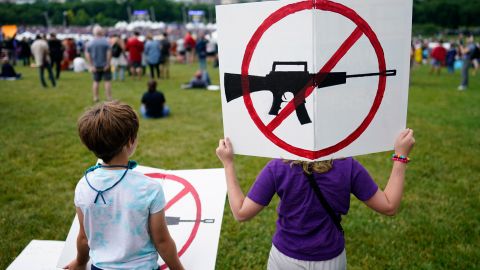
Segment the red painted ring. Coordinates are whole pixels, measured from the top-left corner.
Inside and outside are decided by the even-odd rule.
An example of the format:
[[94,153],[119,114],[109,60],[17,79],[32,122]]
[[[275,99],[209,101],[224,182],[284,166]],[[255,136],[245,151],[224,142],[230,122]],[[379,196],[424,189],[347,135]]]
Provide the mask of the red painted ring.
[[[201,207],[201,203],[199,195],[193,186],[186,180],[180,177],[173,175],[158,173],[147,173],[146,176],[153,178],[166,179],[174,181],[179,183],[183,185],[192,195],[194,199],[197,211],[196,212],[195,222],[192,231],[189,236],[186,242],[178,252],[178,256],[181,257],[185,252],[191,244],[196,236],[201,222],[201,214],[202,210]],[[161,269],[166,269],[168,265],[164,264],[161,267]]]
[[337,13],[347,18],[357,25],[360,30],[366,35],[373,47],[378,60],[379,71],[386,71],[386,65],[383,49],[376,35],[366,21],[362,18],[353,10],[341,4],[331,1],[323,0],[315,3],[312,1],[304,1],[291,4],[285,6],[272,13],[257,29],[249,41],[245,50],[241,68],[243,97],[245,105],[250,116],[258,128],[268,139],[281,148],[295,155],[313,160],[339,151],[349,145],[359,137],[367,128],[375,116],[381,104],[385,90],[386,84],[386,76],[379,76],[378,89],[373,103],[367,115],[359,126],[348,136],[336,144],[319,150],[308,150],[293,146],[276,136],[262,121],[255,110],[250,94],[248,75],[251,59],[258,43],[266,31],[273,25],[287,16],[300,11],[312,9],[318,9]]

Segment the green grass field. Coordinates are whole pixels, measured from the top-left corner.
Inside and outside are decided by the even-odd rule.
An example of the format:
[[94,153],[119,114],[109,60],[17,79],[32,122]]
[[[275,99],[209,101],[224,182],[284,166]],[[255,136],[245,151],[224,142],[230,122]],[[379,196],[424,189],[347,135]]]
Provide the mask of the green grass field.
[[[459,93],[456,88],[460,80],[458,73],[454,75],[430,76],[426,67],[413,70],[409,97],[408,126],[414,129],[417,141],[407,173],[405,193],[400,212],[394,217],[385,217],[373,212],[353,197],[350,212],[342,221],[346,232],[348,269],[480,269],[480,74],[471,79],[470,90]],[[79,115],[92,104],[90,75],[64,72],[56,88],[41,89],[36,69],[17,68],[25,77],[19,81],[0,81],[0,167],[0,269],[5,269],[32,239],[64,240],[74,215],[73,196],[75,185],[85,169],[95,162],[95,157],[82,146],[77,135],[76,122]],[[171,79],[159,82],[159,88],[164,91],[173,113],[171,117],[157,121],[141,120],[139,136],[139,146],[133,158],[144,165],[168,169],[196,169],[221,167],[214,152],[219,138],[223,136],[220,92],[180,90],[179,84],[189,80],[196,67],[172,65]],[[234,220],[226,203],[217,260],[217,269],[265,269],[276,217],[276,200],[251,222],[239,224]],[[127,82],[114,82],[112,96],[139,109],[141,94],[146,90],[146,79],[140,82],[126,78]],[[358,157],[381,187],[385,186],[391,168],[390,153],[380,153]],[[268,159],[238,156],[236,160],[238,176],[245,192],[249,187]],[[212,70],[213,80],[218,85],[218,70]]]

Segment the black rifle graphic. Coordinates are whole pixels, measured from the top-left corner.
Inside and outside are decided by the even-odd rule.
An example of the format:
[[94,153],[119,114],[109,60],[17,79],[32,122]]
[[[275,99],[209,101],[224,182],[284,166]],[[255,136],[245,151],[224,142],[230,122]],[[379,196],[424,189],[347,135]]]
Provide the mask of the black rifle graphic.
[[[294,95],[294,101],[297,118],[301,124],[311,123],[311,120],[306,110],[305,103],[304,89],[311,85],[320,88],[338,85],[346,83],[347,78],[352,78],[372,76],[396,76],[396,70],[386,70],[381,72],[347,75],[347,72],[333,72],[312,74],[308,73],[307,66],[307,62],[300,61],[298,62],[285,62],[273,61],[272,71],[264,77],[252,75],[248,75],[249,89],[251,93],[259,91],[270,91],[273,95],[273,99],[269,114],[272,115],[278,115],[282,102],[286,102],[282,98],[287,91]],[[227,102],[243,96],[242,81],[242,75],[238,74],[225,73],[224,77],[225,93]],[[282,66],[303,66],[303,71],[277,71],[276,68]],[[302,94],[299,93],[303,90]]]
[[210,223],[214,223],[215,221],[215,219],[211,219],[195,220],[181,220],[180,217],[165,216],[165,218],[168,226],[169,225],[179,225],[180,222],[195,222]]

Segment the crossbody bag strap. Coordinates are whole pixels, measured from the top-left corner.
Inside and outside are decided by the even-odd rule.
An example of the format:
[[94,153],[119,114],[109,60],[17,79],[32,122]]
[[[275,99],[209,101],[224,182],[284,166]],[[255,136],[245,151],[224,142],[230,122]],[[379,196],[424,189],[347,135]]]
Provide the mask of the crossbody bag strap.
[[339,216],[336,215],[334,211],[328,203],[327,201],[320,190],[314,179],[313,173],[309,174],[305,172],[304,174],[305,174],[308,179],[310,185],[316,195],[316,196],[328,214],[331,218],[337,228],[342,234],[343,236],[344,232],[344,231],[341,225],[341,221]]

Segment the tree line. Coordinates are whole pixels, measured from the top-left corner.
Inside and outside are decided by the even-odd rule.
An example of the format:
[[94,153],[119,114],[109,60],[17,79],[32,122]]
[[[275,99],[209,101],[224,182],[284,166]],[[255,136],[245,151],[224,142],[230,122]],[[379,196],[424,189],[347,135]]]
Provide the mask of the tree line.
[[451,29],[446,34],[453,34],[459,32],[479,32],[480,28],[480,1],[476,0],[414,0],[413,17],[413,32],[416,34],[423,34],[432,35],[441,32],[445,33],[444,29]]
[[44,1],[37,1],[32,4],[26,4],[0,3],[0,25],[5,24],[30,25],[47,25],[47,18],[50,25],[61,25],[65,22],[69,25],[73,25],[84,26],[92,24],[97,24],[109,26],[113,25],[119,21],[129,21],[129,12],[136,10],[147,10],[150,14],[153,12],[157,21],[172,22],[184,22],[184,13],[189,10],[204,10],[207,19],[214,16],[214,8],[212,5],[200,4],[191,4],[179,3],[168,0],[136,0],[118,1],[109,0],[101,1],[97,0],[91,1],[74,1],[70,0],[63,4]]
[[[185,20],[185,11],[191,9],[204,10],[208,19],[214,20],[214,6],[205,4],[188,4],[164,0],[109,0],[101,1],[97,0],[89,1],[70,0],[63,4],[53,3],[44,0],[29,4],[18,5],[10,3],[0,3],[0,24],[37,25],[46,25],[46,18],[54,25],[63,25],[65,18],[69,25],[78,25],[82,26],[97,23],[103,25],[112,25],[119,21],[128,21],[129,17],[128,13],[134,10],[146,10],[154,13],[157,21],[172,22],[181,22]],[[417,29],[422,27],[431,28],[446,28],[453,29],[475,27],[480,27],[480,1],[476,0],[414,0],[413,22]]]

